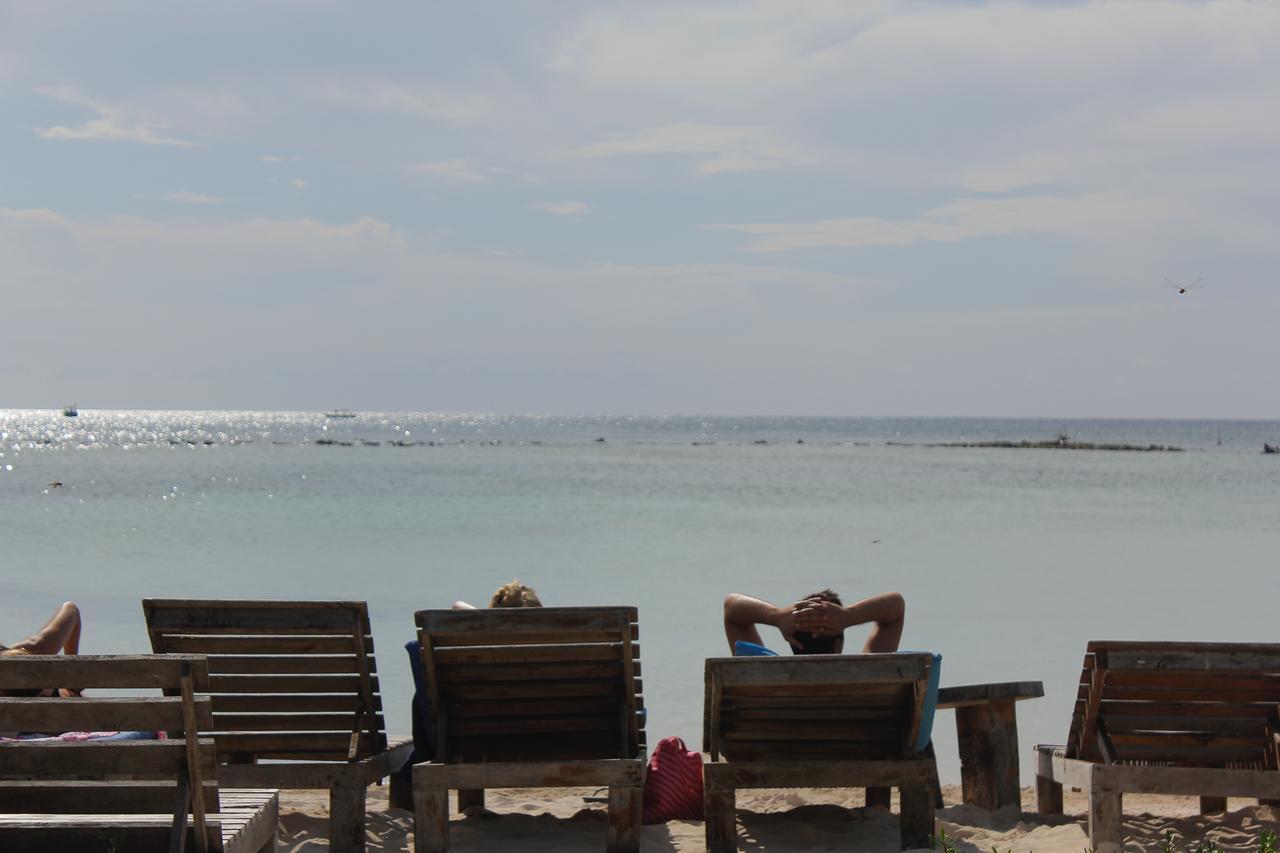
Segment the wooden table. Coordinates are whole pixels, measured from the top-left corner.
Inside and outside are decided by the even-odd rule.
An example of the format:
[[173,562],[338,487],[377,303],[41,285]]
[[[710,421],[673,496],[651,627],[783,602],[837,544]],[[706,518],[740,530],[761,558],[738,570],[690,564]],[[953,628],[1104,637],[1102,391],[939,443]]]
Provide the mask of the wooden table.
[[937,708],[955,710],[961,769],[963,802],[993,810],[1009,804],[1020,804],[1020,784],[1015,703],[1022,700],[1043,697],[1043,682],[1030,681],[969,685],[939,689]]

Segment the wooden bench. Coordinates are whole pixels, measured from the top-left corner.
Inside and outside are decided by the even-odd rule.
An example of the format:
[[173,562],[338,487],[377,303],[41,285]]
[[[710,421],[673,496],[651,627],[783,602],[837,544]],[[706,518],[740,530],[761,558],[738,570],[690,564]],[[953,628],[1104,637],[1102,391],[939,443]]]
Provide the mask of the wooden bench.
[[959,686],[939,689],[937,709],[954,709],[961,766],[963,803],[993,810],[1012,804],[1021,805],[1021,793],[1016,711],[1016,702],[1044,696],[1043,685],[1039,680]]
[[367,607],[364,602],[336,601],[144,600],[142,604],[154,652],[200,653],[208,656],[213,715],[212,735],[215,741],[221,776],[230,783],[292,789],[327,788],[330,792],[329,843],[337,851],[364,851],[366,788],[407,764],[412,751],[411,738],[387,739]]
[[705,661],[704,772],[706,845],[709,853],[736,853],[736,790],[742,788],[823,787],[899,787],[900,791],[900,838],[902,849],[931,846],[934,833],[934,782],[937,768],[930,749],[918,750],[932,654],[899,654],[713,658]]
[[59,850],[92,851],[180,851],[189,846],[201,851],[274,851],[278,817],[277,791],[219,789],[213,741],[198,735],[212,724],[211,701],[194,693],[207,689],[208,675],[204,659],[192,656],[142,656],[106,657],[13,656],[0,658],[0,691],[55,687],[124,690],[156,689],[156,696],[53,698],[0,696],[0,731],[51,734],[82,731],[140,731],[169,733],[168,739],[112,741],[21,741],[0,743],[0,849],[8,853]]
[[608,852],[633,853],[638,850],[645,760],[644,725],[636,609],[632,607],[569,607],[476,610],[429,610],[416,613],[435,738],[435,760],[414,766],[415,848],[420,853],[444,853],[449,843],[447,797],[449,789],[459,790],[459,808],[483,802],[482,789],[489,787],[608,786]]
[[1280,644],[1137,642],[1090,642],[1087,649],[1067,744],[1036,746],[1038,810],[1044,814],[1061,814],[1063,784],[1086,791],[1089,799],[1088,827],[1091,842],[1097,853],[1119,853],[1123,843],[1122,810],[1124,792],[1200,796],[1202,812],[1224,811],[1227,797],[1250,797],[1273,803],[1280,794]]

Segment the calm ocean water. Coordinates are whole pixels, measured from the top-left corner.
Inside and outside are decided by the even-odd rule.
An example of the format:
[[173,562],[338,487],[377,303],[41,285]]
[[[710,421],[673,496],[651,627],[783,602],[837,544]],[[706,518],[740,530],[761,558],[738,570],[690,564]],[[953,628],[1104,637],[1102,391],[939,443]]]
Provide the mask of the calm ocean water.
[[[1024,782],[1030,781],[1030,745],[1064,740],[1083,647],[1088,639],[1272,640],[1280,545],[1280,457],[1261,455],[1263,442],[1280,443],[1280,422],[975,419],[488,416],[372,413],[338,421],[316,413],[83,411],[77,419],[53,411],[0,411],[0,642],[21,638],[67,597],[80,601],[86,618],[83,652],[148,651],[139,602],[143,596],[357,598],[370,602],[390,727],[407,732],[410,679],[401,644],[412,636],[412,612],[464,598],[481,604],[498,584],[516,577],[535,586],[548,604],[633,604],[639,606],[651,742],[670,733],[700,741],[703,657],[725,653],[719,606],[727,591],[741,591],[783,602],[828,585],[850,599],[896,588],[909,601],[904,646],[943,652],[943,684],[1032,679],[1044,680],[1047,698],[1020,705]],[[1178,444],[1181,454],[928,447],[929,441],[1052,440],[1061,432],[1081,441]],[[935,736],[944,779],[958,779],[953,722],[943,713]]]

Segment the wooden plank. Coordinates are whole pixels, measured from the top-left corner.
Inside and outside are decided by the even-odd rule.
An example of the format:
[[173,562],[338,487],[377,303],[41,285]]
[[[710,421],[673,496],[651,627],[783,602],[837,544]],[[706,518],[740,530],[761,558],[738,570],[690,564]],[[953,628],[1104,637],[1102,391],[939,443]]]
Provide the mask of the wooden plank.
[[252,655],[248,656],[212,656],[208,657],[210,673],[215,675],[234,674],[263,674],[286,675],[311,674],[358,674],[358,661],[354,655],[336,656],[309,655],[279,656]]
[[720,670],[720,678],[724,686],[775,684],[785,685],[806,684],[830,685],[835,680],[846,684],[912,682],[925,678],[931,656],[920,654],[878,654],[874,655],[811,655],[800,657],[748,657],[708,659],[707,666]]
[[195,656],[146,655],[104,656],[85,655],[65,656],[16,656],[0,658],[0,683],[7,689],[27,689],[57,687],[81,689],[125,689],[176,688],[179,682],[181,669],[184,663],[192,666],[197,687],[200,691],[207,687],[207,668],[202,658]]
[[503,787],[521,788],[528,787],[638,786],[643,784],[644,764],[643,759],[615,759],[588,761],[553,761],[526,763],[494,762],[479,764],[444,764],[433,762],[414,765],[414,789],[419,786],[469,789]]
[[1280,674],[1280,646],[1273,646],[1270,650],[1264,651],[1253,649],[1117,649],[1109,651],[1109,667],[1115,670],[1140,670],[1202,672],[1232,672],[1244,674]]
[[704,763],[704,777],[707,790],[721,790],[726,788],[863,787],[911,785],[927,785],[932,778],[932,762],[924,760],[882,760],[878,761],[835,761],[823,763],[801,762],[782,762]]
[[[185,773],[186,761],[186,744],[181,738],[159,741],[7,743],[0,745],[0,778],[47,778],[60,776],[90,778],[109,774],[142,778],[163,778]],[[201,760],[205,762],[201,769],[211,779],[216,775],[211,752],[201,750]],[[202,738],[201,745],[213,746],[213,740]]]
[[[162,813],[172,811],[177,783],[173,780],[130,781],[126,780],[98,781],[70,780],[24,779],[20,781],[0,781],[0,813],[100,813],[105,814]],[[207,780],[204,785],[206,809],[217,813],[219,806],[219,791],[216,781]]]
[[1259,743],[1264,743],[1267,722],[1265,717],[1259,716],[1244,717],[1230,716],[1148,716],[1126,715],[1108,716],[1103,713],[1113,738],[1121,734],[1147,732],[1152,733],[1157,732],[1190,734],[1199,733],[1211,735],[1232,734],[1251,737]]
[[1280,643],[1204,642],[1166,641],[1096,641],[1088,642],[1089,653],[1097,650],[1106,651],[1156,653],[1167,652],[1246,652],[1275,653],[1280,652]]
[[226,694],[212,697],[215,721],[219,720],[224,714],[231,715],[242,713],[292,713],[345,712],[351,715],[358,709],[361,699],[357,694],[305,694],[283,695],[261,694]]
[[569,681],[528,682],[514,682],[480,685],[467,685],[465,689],[454,688],[444,701],[437,704],[435,700],[439,695],[433,699],[433,708],[447,707],[449,701],[514,700],[538,698],[547,696],[566,697],[594,697],[607,696],[621,699],[621,685],[615,681]]
[[570,714],[616,714],[620,706],[617,698],[613,696],[581,697],[567,699],[538,697],[525,699],[517,702],[475,701],[465,698],[446,697],[445,703],[448,713],[453,717],[469,717],[486,718],[511,716],[529,718]]
[[[350,731],[326,732],[231,732],[223,733],[214,731],[214,735],[220,756],[235,753],[249,753],[261,756],[270,755],[286,756],[291,755],[305,756],[309,754],[326,755],[337,753],[346,758],[350,737]],[[365,733],[359,740],[360,755],[366,755],[379,751],[379,745]]]
[[504,682],[595,679],[606,680],[616,685],[621,683],[624,673],[622,660],[574,663],[506,664],[446,666],[437,661],[437,676],[443,689],[458,684],[468,684],[488,682]]
[[586,732],[564,735],[549,733],[533,739],[525,735],[508,736],[498,735],[485,735],[472,737],[450,736],[448,750],[451,762],[481,761],[490,762],[539,760],[543,761],[624,758],[616,731],[603,732]]
[[451,721],[451,736],[460,737],[497,734],[506,735],[533,735],[549,733],[598,732],[616,732],[618,725],[618,717],[616,713],[608,715],[572,716],[522,719],[513,717],[489,718],[459,717]]
[[1280,673],[1208,672],[1178,671],[1112,670],[1108,667],[1107,687],[1128,688],[1144,687],[1177,690],[1197,689],[1207,691],[1206,700],[1213,701],[1213,693],[1220,691],[1229,692],[1241,690],[1250,691],[1262,688],[1271,690],[1273,695],[1280,697]]
[[144,599],[143,605],[149,627],[157,631],[170,631],[186,633],[209,632],[231,633],[237,630],[252,631],[283,629],[291,633],[302,631],[348,634],[352,612],[361,615],[364,633],[369,633],[366,603],[361,601],[268,601],[246,600],[172,600]]
[[844,681],[785,684],[763,681],[755,684],[724,684],[721,691],[726,701],[749,700],[753,703],[758,702],[794,703],[807,696],[816,702],[829,699],[833,702],[870,707],[881,706],[911,706],[913,698],[910,681],[888,683],[878,682],[865,682],[856,686]]
[[[629,625],[638,621],[635,607],[543,607],[539,608],[510,608],[463,610],[427,610],[415,612],[415,624],[420,628],[429,631],[440,645],[524,644],[517,637],[527,634],[553,633],[561,643],[575,644],[616,639],[616,625],[620,613]],[[458,643],[453,635],[460,635],[489,641],[485,643]]]
[[1217,703],[1213,702],[1178,701],[1167,702],[1162,700],[1142,701],[1110,700],[1104,699],[1099,712],[1105,717],[1112,719],[1128,716],[1160,716],[1185,719],[1226,718],[1251,719],[1266,719],[1276,712],[1276,703],[1270,702]]
[[1039,681],[1022,681],[955,686],[938,689],[937,708],[942,709],[989,703],[997,701],[1019,701],[1043,697],[1044,693],[1043,683]]
[[[345,693],[360,694],[360,679],[358,675],[332,675],[210,675],[209,694],[237,693]],[[377,676],[371,678],[373,689],[378,692]]]
[[[463,664],[519,664],[553,662],[621,661],[621,645],[617,643],[563,643],[551,645],[512,645],[458,646],[438,648],[435,653],[438,665],[447,666]],[[627,648],[633,659],[639,659],[640,651],[638,644],[628,643]]]
[[[14,731],[49,734],[78,731],[181,731],[184,725],[182,701],[175,697],[106,698],[86,697],[72,701],[62,698],[0,698],[0,731]],[[195,705],[198,725],[205,730],[212,725],[211,701],[203,697]]]
[[302,732],[306,731],[337,732],[349,732],[353,713],[279,713],[257,714],[218,714],[213,724],[205,727],[207,731],[230,732],[276,732],[283,731]]
[[[211,655],[338,655],[351,653],[350,635],[267,635],[241,636],[213,634],[170,633],[160,632],[164,646],[170,652],[184,652]],[[366,647],[372,652],[372,636],[366,636]]]
[[[184,788],[183,781],[187,782],[185,794],[194,829],[197,850],[201,853],[208,853],[210,836],[206,818],[205,800],[199,795],[204,789],[204,775],[201,771],[202,756],[199,741],[199,728],[191,667],[187,665],[182,668],[180,683],[180,693],[183,716],[183,735],[186,748],[186,779],[179,781],[178,787],[180,791]],[[184,812],[189,810],[185,808],[181,811],[175,810],[175,834],[180,832],[179,822],[185,822]],[[208,703],[208,698],[202,698],[201,703]]]

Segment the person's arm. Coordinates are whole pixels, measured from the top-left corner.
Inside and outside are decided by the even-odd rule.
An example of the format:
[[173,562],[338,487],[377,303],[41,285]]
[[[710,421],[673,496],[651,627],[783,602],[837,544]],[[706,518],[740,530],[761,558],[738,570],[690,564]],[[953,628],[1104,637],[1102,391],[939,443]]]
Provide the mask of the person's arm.
[[757,626],[762,624],[777,627],[788,644],[795,646],[793,635],[797,627],[791,607],[780,608],[767,601],[732,592],[724,601],[724,627],[727,640],[732,654],[735,642],[742,641],[763,645]]
[[905,615],[905,599],[898,592],[890,592],[868,598],[847,606],[841,606],[822,600],[810,600],[800,603],[794,617],[795,629],[809,631],[817,635],[830,635],[839,633],[846,628],[870,622],[874,624],[863,649],[864,653],[896,651],[903,631]]

